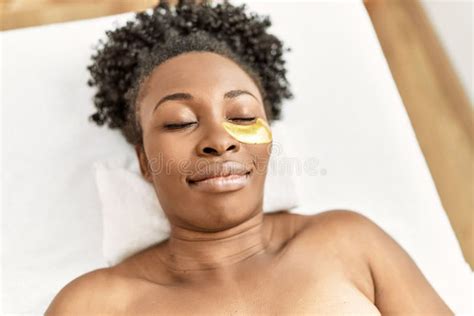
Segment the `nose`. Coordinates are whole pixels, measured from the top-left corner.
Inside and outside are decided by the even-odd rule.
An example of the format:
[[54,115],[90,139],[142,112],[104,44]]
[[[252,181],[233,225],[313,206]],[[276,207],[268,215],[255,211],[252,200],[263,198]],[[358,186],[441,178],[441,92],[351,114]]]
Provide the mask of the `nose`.
[[198,156],[220,156],[225,154],[229,152],[238,152],[240,149],[240,143],[227,133],[223,127],[218,123],[217,123],[208,128],[196,148]]

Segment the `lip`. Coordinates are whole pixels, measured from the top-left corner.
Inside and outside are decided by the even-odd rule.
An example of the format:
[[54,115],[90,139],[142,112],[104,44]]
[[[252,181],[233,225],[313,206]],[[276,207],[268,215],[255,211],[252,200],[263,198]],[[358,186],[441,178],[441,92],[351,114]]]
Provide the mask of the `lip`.
[[227,161],[223,163],[217,163],[211,164],[200,170],[200,171],[186,179],[188,184],[194,189],[209,192],[222,192],[235,191],[241,189],[247,185],[250,179],[252,172],[252,170],[245,167],[245,165],[235,161]]
[[247,174],[241,175],[232,175],[221,177],[214,177],[199,181],[198,182],[190,183],[190,186],[195,189],[201,191],[218,193],[219,192],[226,192],[235,191],[239,190],[243,188],[247,185],[249,181],[251,176],[251,171]]
[[240,162],[228,160],[224,162],[218,162],[210,163],[205,166],[191,176],[187,177],[187,181],[190,183],[195,183],[216,177],[225,177],[233,175],[243,175],[249,173],[250,169]]

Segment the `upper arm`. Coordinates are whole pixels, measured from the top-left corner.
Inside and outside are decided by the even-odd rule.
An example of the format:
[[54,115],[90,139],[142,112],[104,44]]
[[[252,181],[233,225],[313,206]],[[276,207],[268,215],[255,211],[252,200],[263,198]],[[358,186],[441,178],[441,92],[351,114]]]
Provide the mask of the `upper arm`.
[[105,269],[98,269],[85,274],[69,282],[55,297],[50,304],[45,313],[46,316],[65,315],[84,315],[91,314],[92,311],[97,311],[98,306],[94,303],[100,295],[105,294],[100,289],[106,284],[107,280]]
[[363,239],[360,241],[366,254],[373,279],[375,291],[375,304],[383,315],[415,313],[422,315],[453,315],[453,313],[430,284],[416,264],[405,250],[379,226],[366,217],[355,212],[346,211],[356,229],[361,233],[356,235]]

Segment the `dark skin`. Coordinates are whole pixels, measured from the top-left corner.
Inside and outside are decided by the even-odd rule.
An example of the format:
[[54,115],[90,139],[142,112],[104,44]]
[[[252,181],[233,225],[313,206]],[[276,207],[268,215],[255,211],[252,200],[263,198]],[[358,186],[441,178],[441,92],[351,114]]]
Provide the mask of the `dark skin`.
[[[285,211],[267,214],[262,213],[263,188],[271,144],[244,144],[231,137],[220,125],[224,119],[239,124],[249,124],[236,118],[258,117],[267,120],[258,88],[247,74],[231,60],[210,52],[193,52],[172,58],[155,69],[145,86],[138,110],[143,133],[143,146],[137,146],[136,151],[144,178],[152,184],[170,223],[171,233],[168,239],[140,252],[115,266],[90,272],[70,282],[56,297],[48,308],[46,315],[83,314],[138,314],[189,315],[193,314],[247,315],[341,314],[348,312],[370,315],[453,315],[406,252],[376,224],[354,211],[332,210],[310,216],[291,214]],[[252,173],[243,187],[219,187],[219,192],[196,189],[186,180],[198,170],[199,161],[220,162],[225,160],[237,161],[251,169]],[[159,99],[177,92],[190,93],[193,99],[168,100],[155,108]],[[171,123],[187,123],[186,127],[170,130],[163,127]],[[234,90],[249,91],[230,98],[224,98],[225,93]]]

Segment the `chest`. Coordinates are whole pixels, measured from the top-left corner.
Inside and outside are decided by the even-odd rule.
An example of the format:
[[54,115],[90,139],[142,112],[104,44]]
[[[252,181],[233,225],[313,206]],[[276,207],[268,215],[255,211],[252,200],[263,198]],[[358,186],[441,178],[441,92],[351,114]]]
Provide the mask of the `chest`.
[[211,315],[309,315],[319,314],[334,315],[349,313],[359,315],[381,315],[369,298],[374,296],[373,287],[368,266],[350,243],[341,242],[331,234],[331,238],[325,238],[327,234],[317,233],[306,230],[291,239],[282,246],[275,247],[273,253],[262,259],[248,260],[246,266],[235,276],[217,281],[207,277],[187,285],[175,285],[157,289],[149,288],[134,292],[134,298],[127,308],[130,314],[144,314],[161,310],[163,314],[182,315],[190,315],[194,314]]
[[219,284],[202,284],[201,286],[185,287],[158,293],[154,296],[150,290],[130,307],[129,311],[134,314],[161,311],[165,314],[180,315],[200,314],[205,315],[265,315],[336,314],[353,313],[361,315],[380,315],[380,313],[368,298],[348,279],[341,274],[336,272],[328,275],[324,268],[318,272],[309,272],[306,267],[301,266],[288,269],[276,269],[271,272],[261,272],[233,283]]

